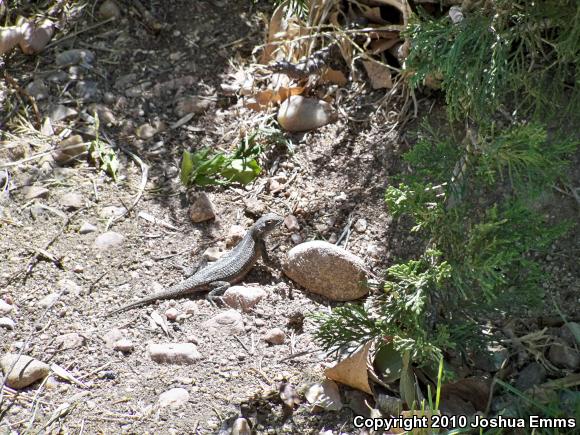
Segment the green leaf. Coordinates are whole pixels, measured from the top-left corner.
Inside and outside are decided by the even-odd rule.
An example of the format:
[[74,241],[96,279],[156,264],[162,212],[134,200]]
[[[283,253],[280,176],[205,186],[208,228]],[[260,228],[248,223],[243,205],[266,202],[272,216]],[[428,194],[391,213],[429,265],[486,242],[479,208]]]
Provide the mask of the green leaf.
[[233,159],[228,166],[222,170],[222,175],[230,181],[234,182],[238,182],[245,185],[253,181],[261,172],[261,168],[255,160]]
[[193,171],[194,163],[193,157],[191,153],[187,151],[184,151],[182,157],[180,177],[181,181],[184,185],[189,187],[192,183],[190,177]]
[[392,342],[382,346],[375,356],[374,363],[378,373],[381,375],[382,379],[385,383],[390,383],[400,379],[403,364],[403,360],[400,352],[396,351]]

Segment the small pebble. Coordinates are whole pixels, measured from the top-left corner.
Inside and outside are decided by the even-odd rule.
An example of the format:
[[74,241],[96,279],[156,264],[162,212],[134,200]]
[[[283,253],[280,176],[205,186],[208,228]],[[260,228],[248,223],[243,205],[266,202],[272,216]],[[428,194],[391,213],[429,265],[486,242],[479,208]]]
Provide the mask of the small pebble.
[[5,317],[0,317],[0,328],[5,328],[11,330],[13,330],[15,327],[15,323],[11,318]]
[[284,218],[284,223],[287,228],[292,232],[297,232],[300,230],[300,226],[297,219],[294,215],[289,215]]
[[263,339],[267,342],[274,345],[280,345],[284,343],[285,341],[285,334],[283,330],[279,328],[274,328],[269,330],[264,334]]
[[113,348],[114,350],[119,351],[123,353],[129,353],[133,351],[134,349],[134,345],[132,341],[128,339],[124,338],[122,338],[114,343]]
[[5,315],[13,311],[14,308],[13,305],[9,304],[2,299],[0,299],[0,315]]
[[166,310],[165,313],[166,318],[170,321],[175,321],[179,315],[179,311],[175,308],[170,308]]
[[359,232],[360,233],[364,233],[367,229],[368,225],[366,219],[362,218],[360,218],[355,222],[354,227],[355,231]]
[[79,230],[79,233],[82,234],[87,234],[92,233],[98,231],[98,228],[94,225],[90,223],[86,222],[84,222],[81,226]]

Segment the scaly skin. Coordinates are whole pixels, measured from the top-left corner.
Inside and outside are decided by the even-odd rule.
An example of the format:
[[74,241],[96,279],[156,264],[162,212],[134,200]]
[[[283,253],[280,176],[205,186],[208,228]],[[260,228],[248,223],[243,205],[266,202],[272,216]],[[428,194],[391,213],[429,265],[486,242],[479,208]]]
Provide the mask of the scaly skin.
[[159,293],[151,295],[108,312],[107,316],[151,303],[158,300],[177,298],[192,294],[211,290],[218,286],[221,291],[231,284],[241,281],[252,268],[260,257],[268,261],[264,240],[267,235],[282,223],[283,219],[274,213],[269,213],[258,219],[234,249],[223,256],[218,260],[203,268],[187,279]]

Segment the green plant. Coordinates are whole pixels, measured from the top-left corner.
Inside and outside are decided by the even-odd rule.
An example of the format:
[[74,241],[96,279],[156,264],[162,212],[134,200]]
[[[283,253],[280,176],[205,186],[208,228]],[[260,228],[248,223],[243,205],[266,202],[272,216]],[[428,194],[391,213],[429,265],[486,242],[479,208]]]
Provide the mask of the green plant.
[[425,14],[412,19],[407,34],[413,44],[407,62],[407,69],[411,74],[411,86],[417,86],[428,77],[440,77],[449,115],[452,119],[459,120],[469,117],[479,122],[489,121],[501,107],[522,117],[532,113],[541,117],[548,115],[563,117],[567,115],[578,119],[580,103],[580,86],[575,64],[580,56],[580,5],[575,0],[560,0],[548,2],[530,2],[522,0],[497,0],[489,3],[491,7],[465,11],[463,21],[453,24],[448,16],[434,18]]
[[477,147],[467,147],[462,152],[471,154],[468,159],[461,157],[457,160],[465,163],[461,176],[450,177],[456,166],[450,162],[462,155],[461,148],[424,139],[403,158],[410,162],[416,162],[417,170],[408,176],[408,184],[387,187],[385,199],[393,217],[411,217],[411,230],[426,240],[424,253],[418,258],[395,264],[388,269],[383,293],[364,306],[343,306],[322,318],[317,337],[325,349],[336,350],[376,338],[391,337],[397,350],[409,353],[415,363],[439,359],[442,350],[456,347],[463,351],[480,347],[483,339],[480,326],[485,320],[500,316],[507,311],[516,314],[538,307],[543,297],[542,281],[546,278],[532,254],[544,251],[555,239],[563,234],[569,224],[548,225],[543,215],[529,206],[538,195],[538,185],[553,184],[565,168],[568,155],[578,146],[576,141],[551,141],[540,126],[523,124],[501,133],[491,131],[479,139]]
[[234,152],[230,156],[220,152],[215,152],[208,148],[203,149],[195,152],[184,151],[182,158],[180,178],[183,184],[188,187],[195,185],[206,186],[204,185],[217,184],[222,185],[234,182],[246,185],[254,180],[262,172],[257,160],[261,153],[262,149],[256,142],[257,132],[248,137],[244,137]]
[[117,175],[120,165],[118,158],[115,152],[108,143],[100,140],[99,131],[99,119],[97,114],[95,112],[95,124],[94,128],[95,134],[95,139],[90,142],[89,149],[89,153],[93,159],[100,167],[104,171],[115,181],[117,181]]

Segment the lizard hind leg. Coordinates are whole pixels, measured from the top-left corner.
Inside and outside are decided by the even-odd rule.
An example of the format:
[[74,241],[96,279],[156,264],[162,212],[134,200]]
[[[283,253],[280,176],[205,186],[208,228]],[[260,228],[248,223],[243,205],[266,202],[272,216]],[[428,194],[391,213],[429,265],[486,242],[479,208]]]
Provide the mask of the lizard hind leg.
[[212,306],[216,307],[216,300],[222,303],[221,297],[226,290],[230,287],[230,283],[226,281],[215,281],[210,284],[211,291],[207,294],[206,298]]

